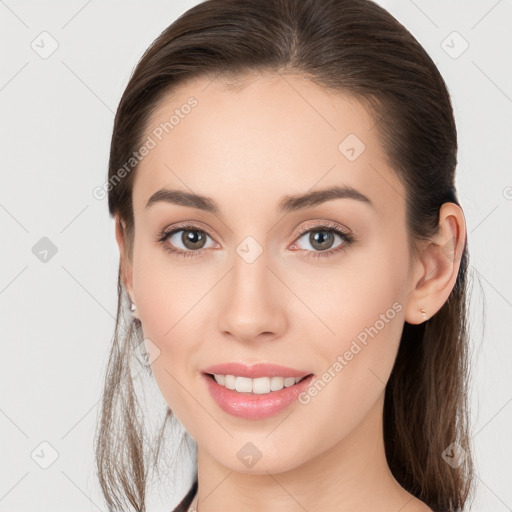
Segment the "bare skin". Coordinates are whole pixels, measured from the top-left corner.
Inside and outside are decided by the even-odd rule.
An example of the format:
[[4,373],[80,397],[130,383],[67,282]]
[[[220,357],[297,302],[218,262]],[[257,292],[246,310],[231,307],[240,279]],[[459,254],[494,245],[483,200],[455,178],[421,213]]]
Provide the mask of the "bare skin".
[[[334,512],[426,512],[432,509],[404,490],[392,475],[385,457],[382,429],[384,391],[397,353],[404,322],[423,323],[422,307],[430,318],[443,306],[455,283],[466,232],[463,210],[451,202],[441,207],[438,235],[429,243],[424,243],[416,260],[408,253],[405,217],[405,190],[379,144],[373,120],[360,103],[340,93],[329,92],[310,81],[294,75],[253,75],[241,89],[227,89],[221,80],[197,80],[184,85],[162,101],[149,122],[147,135],[193,95],[199,103],[145,156],[137,171],[133,193],[135,234],[133,254],[126,254],[122,224],[116,219],[116,235],[125,268],[123,278],[143,326],[144,336],[161,351],[151,367],[165,400],[198,445],[199,511]],[[353,339],[391,309],[395,314],[307,405],[297,402],[271,418],[250,421],[224,413],[210,396],[200,370],[219,362],[271,362],[314,373],[318,379],[350,348]],[[283,196],[327,188],[333,185],[348,185],[367,196],[373,204],[350,198],[335,198],[317,205],[284,214],[277,210]],[[145,208],[150,196],[162,188],[176,189],[212,197],[221,209],[217,214],[162,201]],[[155,240],[160,231],[186,221],[207,237],[201,250],[183,244],[182,231],[163,242],[183,252],[197,251],[191,258],[179,258]],[[325,250],[311,245],[310,235],[322,230],[325,220],[354,235],[351,245],[336,234]],[[337,146],[351,133],[365,144],[365,150],[351,162]],[[236,455],[247,442],[254,443],[263,457],[248,469]],[[235,250],[250,235],[263,251],[249,264]],[[452,241],[456,253],[451,258],[443,248]],[[301,227],[312,229],[298,237]],[[310,259],[305,254],[325,254]]]

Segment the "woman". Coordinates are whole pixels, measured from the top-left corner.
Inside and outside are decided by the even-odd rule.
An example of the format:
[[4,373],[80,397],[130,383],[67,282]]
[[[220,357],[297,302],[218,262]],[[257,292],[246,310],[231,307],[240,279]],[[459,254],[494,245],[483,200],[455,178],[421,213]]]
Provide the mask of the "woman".
[[[472,458],[468,444],[466,286],[468,258],[465,219],[454,189],[458,139],[448,90],[435,65],[413,36],[384,9],[367,0],[208,0],[187,11],[155,40],[137,65],[121,99],[114,123],[107,188],[120,251],[118,321],[109,361],[97,447],[99,477],[106,500],[112,510],[146,510],[148,473],[162,453],[145,439],[145,422],[133,384],[134,349],[144,343],[151,372],[167,405],[166,422],[176,417],[197,444],[197,471],[190,491],[174,510],[356,511],[379,510],[409,512],[462,510],[472,492]],[[123,330],[122,313],[130,306],[134,320]]]

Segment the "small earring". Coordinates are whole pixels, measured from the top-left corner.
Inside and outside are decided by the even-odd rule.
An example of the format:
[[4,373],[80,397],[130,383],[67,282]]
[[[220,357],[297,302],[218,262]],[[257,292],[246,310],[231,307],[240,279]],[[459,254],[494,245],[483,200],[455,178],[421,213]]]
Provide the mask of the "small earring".
[[139,320],[138,319],[136,315],[136,307],[135,303],[131,300],[131,296],[130,299],[130,314],[133,320],[135,321]]
[[421,310],[420,310],[423,316],[423,320],[426,320],[427,318],[426,310],[422,308]]

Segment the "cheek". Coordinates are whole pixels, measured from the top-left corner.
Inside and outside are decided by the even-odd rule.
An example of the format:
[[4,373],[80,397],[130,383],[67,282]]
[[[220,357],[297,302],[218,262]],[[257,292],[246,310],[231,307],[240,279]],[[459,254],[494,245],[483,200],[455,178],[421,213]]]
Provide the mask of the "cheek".
[[192,263],[182,262],[166,252],[163,248],[144,247],[141,243],[138,255],[134,257],[133,276],[133,284],[134,292],[137,298],[137,308],[146,332],[157,340],[163,340],[171,338],[182,325],[190,324],[189,314],[195,309],[201,309],[202,297],[206,295],[215,283],[215,274],[208,278],[206,273],[208,267],[200,262]]
[[404,323],[404,287],[407,264],[393,247],[383,245],[383,240],[358,252],[342,261],[337,271],[324,269],[320,279],[303,278],[300,293],[307,298],[307,304],[317,317],[308,314],[310,320],[305,321],[305,330],[309,333],[308,337],[315,345],[315,350],[321,357],[326,373],[325,380],[330,382],[327,386],[331,391],[326,393],[325,399],[342,401],[345,407],[360,409],[366,400],[373,401],[384,388],[391,372],[399,345]]
[[157,265],[158,257],[152,263],[138,267],[134,273],[134,289],[138,302],[137,307],[142,323],[144,337],[150,340],[157,348],[157,356],[151,363],[152,373],[165,401],[180,421],[186,424],[190,423],[189,417],[195,406],[190,394],[197,395],[199,381],[195,382],[191,380],[198,366],[197,356],[202,356],[199,347],[204,336],[197,332],[198,326],[205,318],[204,302],[200,300],[212,286],[207,282],[192,276],[192,270],[184,271],[185,267],[169,263]]
[[186,395],[182,387],[185,382],[190,386],[190,380],[207,356],[203,353],[206,347],[204,343],[205,336],[212,333],[212,326],[204,325],[211,321],[212,289],[219,278],[217,269],[205,262],[189,263],[178,262],[162,250],[146,250],[145,254],[141,249],[138,258],[134,256],[133,277],[133,286],[137,301],[137,310],[142,323],[144,337],[150,340],[158,349],[158,356],[152,363],[153,373],[165,399],[171,408],[175,407],[177,414],[181,410],[180,403]]
[[[394,364],[404,323],[403,306],[395,297],[400,297],[390,285],[377,280],[378,275],[369,272],[363,280],[356,278],[353,290],[327,290],[325,297],[326,307],[323,311],[330,327],[335,331],[335,335],[329,334],[322,340],[318,340],[318,336],[310,336],[311,341],[315,339],[314,358],[324,364],[318,369],[317,381],[306,393],[301,403],[308,409],[307,415],[316,418],[315,424],[322,425],[322,439],[320,448],[326,448],[328,443],[335,439],[341,439],[349,434],[374,407],[383,394]],[[333,303],[326,298],[336,298],[339,314],[332,315]],[[311,434],[314,436],[315,426],[310,426]]]
[[[404,277],[407,268],[405,262],[398,262],[391,252],[393,248],[384,248],[373,245],[339,260],[339,264],[317,268],[301,269],[287,280],[292,283],[294,292],[302,301],[302,314],[299,315],[299,306],[295,311],[295,319],[302,322],[314,323],[328,346],[335,345],[339,348],[358,336],[364,341],[365,329],[375,326],[379,332],[379,338],[394,340],[401,329],[403,303]],[[304,319],[305,306],[310,310]],[[319,339],[314,334],[312,339]]]

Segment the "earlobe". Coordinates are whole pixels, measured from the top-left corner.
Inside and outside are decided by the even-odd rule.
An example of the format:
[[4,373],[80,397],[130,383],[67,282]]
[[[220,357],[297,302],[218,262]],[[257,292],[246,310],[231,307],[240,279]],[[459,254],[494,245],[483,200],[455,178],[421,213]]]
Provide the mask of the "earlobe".
[[411,324],[419,324],[431,317],[441,308],[448,298],[455,284],[466,239],[466,226],[462,209],[454,203],[449,202],[442,205],[440,210],[437,233],[421,252],[420,259],[417,263],[419,271],[415,275],[420,274],[420,278],[410,283],[412,290],[409,294],[406,309],[405,320]]

